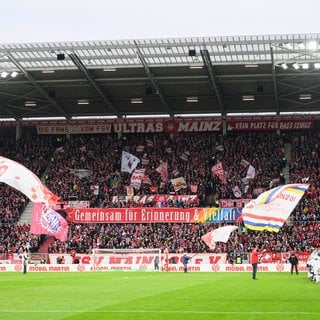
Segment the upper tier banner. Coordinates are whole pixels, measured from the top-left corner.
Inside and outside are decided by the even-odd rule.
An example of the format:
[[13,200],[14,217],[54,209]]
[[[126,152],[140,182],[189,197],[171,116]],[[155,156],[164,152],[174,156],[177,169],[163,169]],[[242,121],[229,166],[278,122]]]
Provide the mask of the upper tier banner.
[[288,130],[304,130],[313,129],[315,119],[302,117],[298,118],[275,117],[243,118],[233,118],[225,120],[220,117],[212,118],[184,118],[162,119],[125,119],[87,120],[69,121],[65,120],[57,121],[29,121],[27,122],[23,121],[16,124],[24,126],[37,126],[37,134],[79,134],[121,133],[165,133],[188,132],[222,132],[224,124],[226,131],[258,131],[265,130],[272,131],[279,130],[283,131]]
[[153,119],[129,120],[131,119],[123,120],[110,120],[91,122],[52,123],[48,122],[47,124],[44,123],[37,125],[37,134],[78,134],[101,133],[109,133],[113,132],[118,133],[164,133],[187,132],[222,132],[222,120],[213,118],[197,118],[193,119]]

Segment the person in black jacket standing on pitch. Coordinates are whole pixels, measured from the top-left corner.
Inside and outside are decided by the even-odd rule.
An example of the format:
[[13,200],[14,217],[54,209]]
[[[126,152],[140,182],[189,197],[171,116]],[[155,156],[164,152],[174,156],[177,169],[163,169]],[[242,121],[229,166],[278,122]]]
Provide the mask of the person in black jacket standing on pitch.
[[295,272],[298,276],[298,264],[299,262],[297,256],[296,257],[295,253],[292,253],[289,258],[289,261],[291,265],[291,273],[292,275],[295,270]]

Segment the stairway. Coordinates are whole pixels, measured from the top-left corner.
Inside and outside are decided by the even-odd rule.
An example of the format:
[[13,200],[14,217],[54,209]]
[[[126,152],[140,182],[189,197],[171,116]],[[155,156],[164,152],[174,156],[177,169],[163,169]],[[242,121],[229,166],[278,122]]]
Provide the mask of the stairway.
[[289,169],[289,165],[291,161],[291,143],[285,143],[284,146],[284,154],[287,160],[286,162],[286,166],[283,168],[282,172],[283,172],[286,183],[290,183],[290,176]]
[[[32,219],[33,205],[34,203],[31,201],[29,201],[24,210],[18,222],[19,225],[27,224],[31,224]],[[45,181],[44,174],[40,180],[43,183],[41,184],[45,184]]]
[[25,208],[18,222],[19,225],[27,224],[31,224],[33,208],[33,204],[35,204],[31,201],[29,201],[29,202]]
[[41,245],[38,251],[38,253],[44,253],[42,254],[48,253],[48,248],[52,242],[53,244],[55,240],[55,237],[53,236],[46,236],[46,239],[44,241]]

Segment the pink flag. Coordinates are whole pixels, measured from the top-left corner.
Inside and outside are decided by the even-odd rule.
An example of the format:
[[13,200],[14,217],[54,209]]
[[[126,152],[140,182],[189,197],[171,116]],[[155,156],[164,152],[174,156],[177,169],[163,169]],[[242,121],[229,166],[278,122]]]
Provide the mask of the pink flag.
[[43,203],[35,203],[33,209],[31,226],[30,233],[35,234],[44,234],[51,235],[55,236],[58,240],[65,241],[67,238],[68,228],[68,224],[66,220],[57,212],[50,208],[44,208]]
[[228,240],[231,233],[232,232],[237,229],[239,228],[236,226],[228,225],[230,226],[224,226],[216,229],[202,236],[201,238],[209,247],[209,248],[213,250],[215,248],[216,242],[222,242],[226,243]]

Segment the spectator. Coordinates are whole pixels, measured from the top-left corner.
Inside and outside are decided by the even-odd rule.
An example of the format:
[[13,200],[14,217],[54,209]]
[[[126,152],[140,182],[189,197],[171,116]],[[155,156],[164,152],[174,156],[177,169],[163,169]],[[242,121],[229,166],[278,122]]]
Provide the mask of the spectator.
[[183,256],[183,265],[184,273],[187,273],[188,271],[188,264],[191,259],[191,256],[189,256],[185,253]]
[[252,248],[250,259],[250,263],[252,264],[252,278],[253,280],[257,280],[256,276],[258,267],[259,260],[261,255],[265,250],[263,251],[258,251],[258,247],[255,243]]
[[289,260],[289,261],[291,265],[291,274],[293,274],[294,270],[295,272],[298,276],[298,262],[299,264],[298,258],[294,252],[290,255]]

